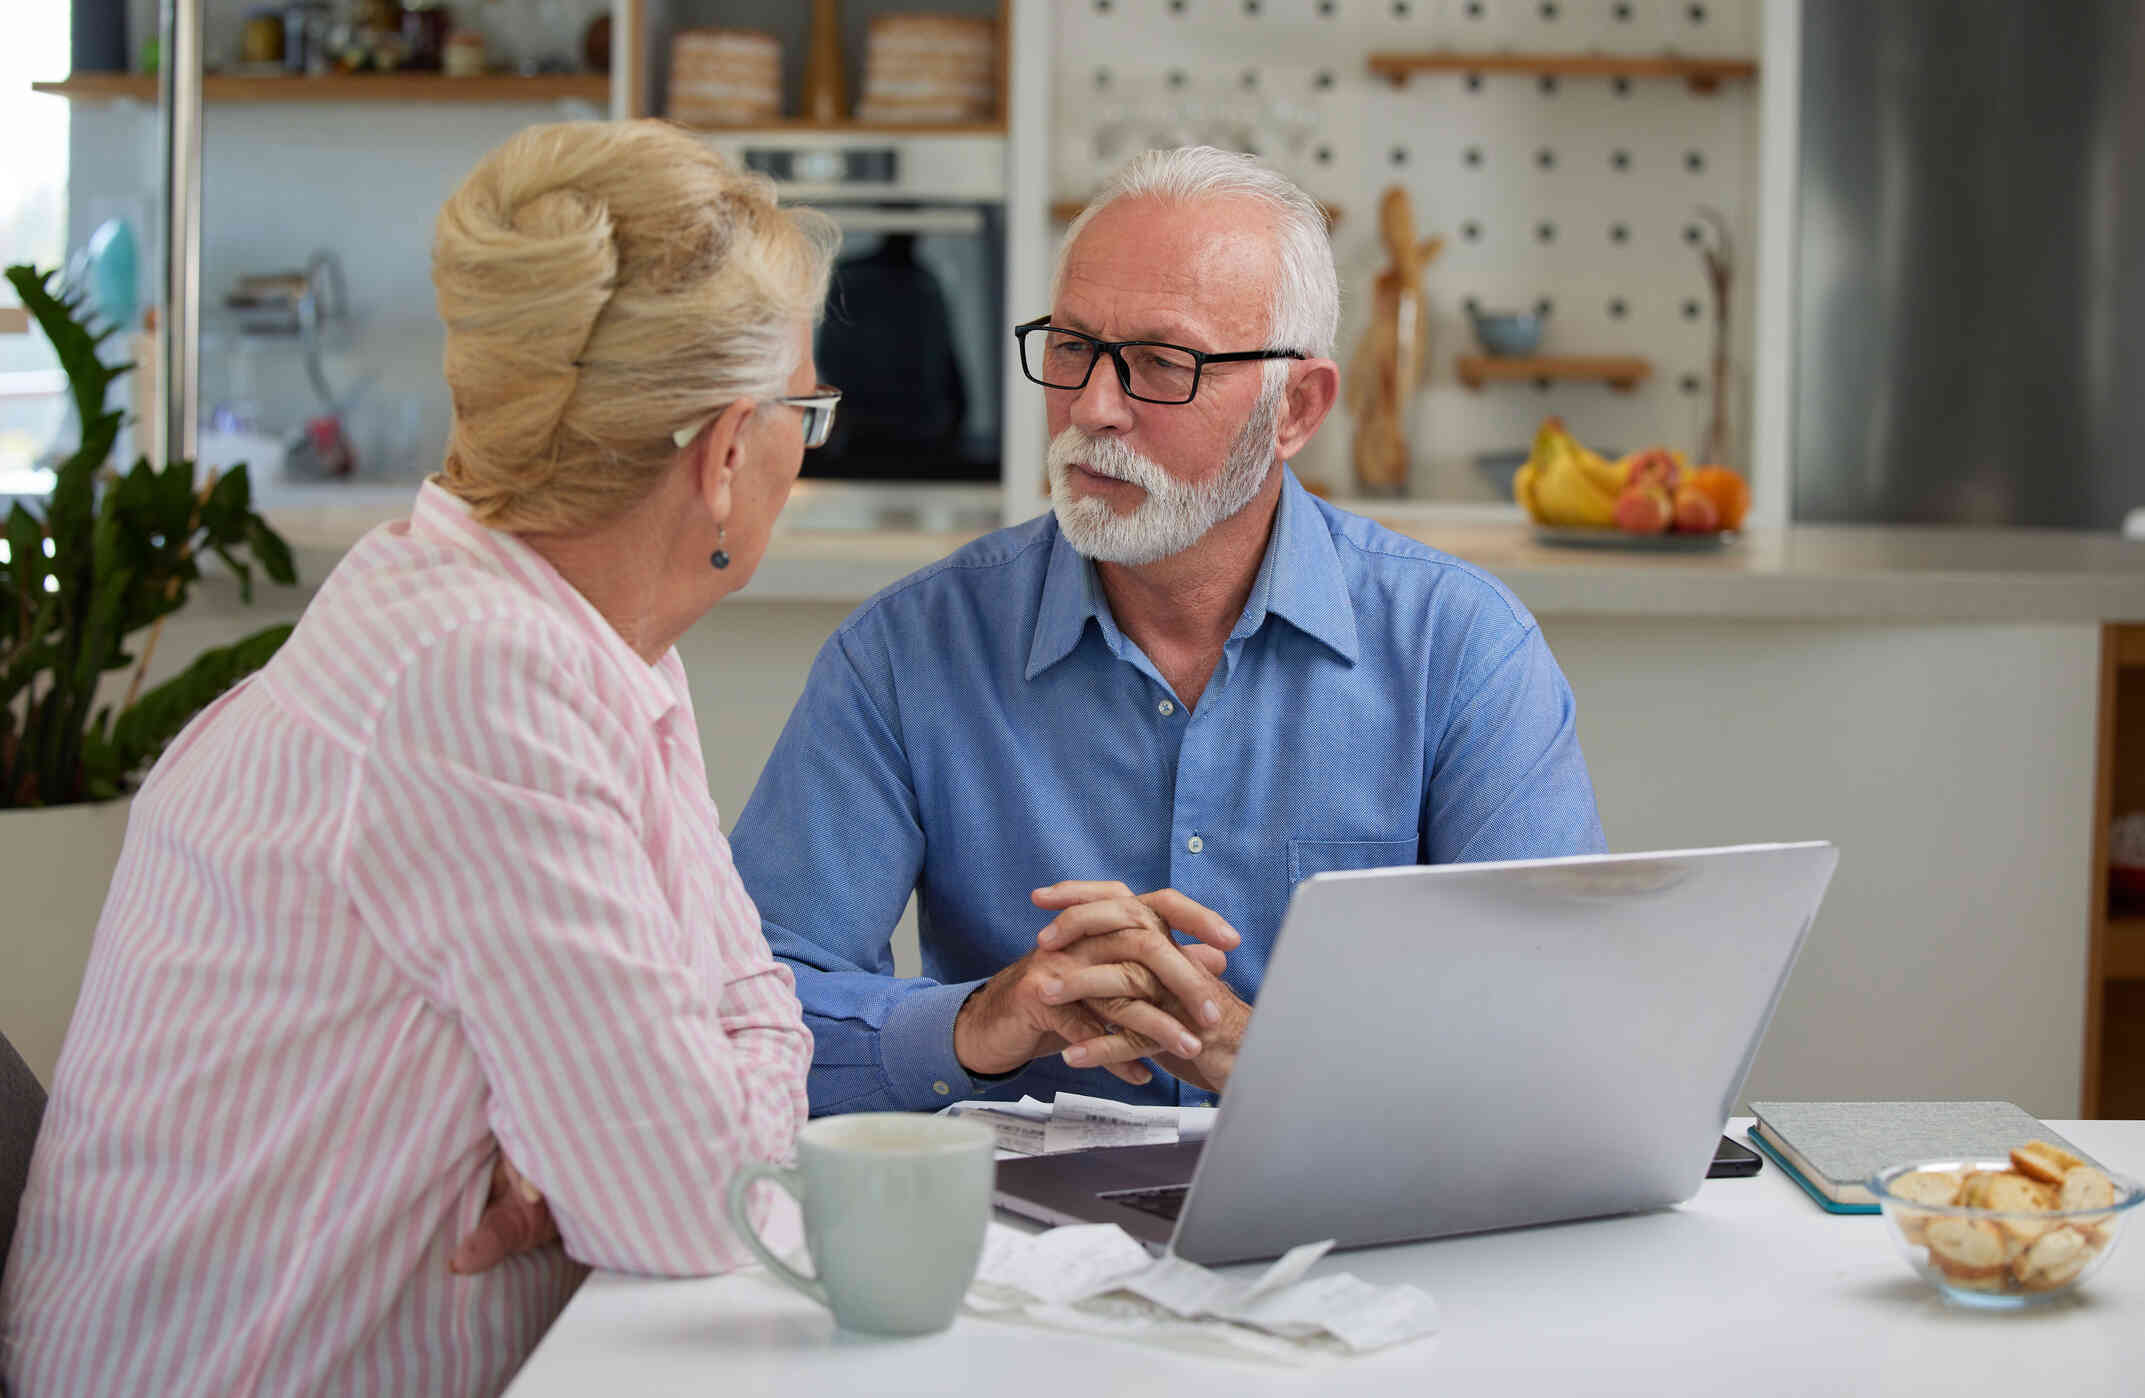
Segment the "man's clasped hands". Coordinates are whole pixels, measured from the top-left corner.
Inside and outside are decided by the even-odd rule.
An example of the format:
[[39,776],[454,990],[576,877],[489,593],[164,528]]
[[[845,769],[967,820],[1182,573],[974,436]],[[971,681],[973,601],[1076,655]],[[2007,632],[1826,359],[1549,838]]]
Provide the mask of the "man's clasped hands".
[[[962,1066],[974,1075],[993,1076],[1016,1072],[1033,1059],[1057,1052],[1074,1068],[1102,1067],[1128,1083],[1143,1084],[1153,1075],[1141,1060],[1151,1058],[1172,1075],[1213,1092],[1224,1089],[1252,1010],[1219,978],[1241,937],[1220,915],[1172,888],[1136,895],[1122,882],[1071,880],[1036,889],[1030,896],[1037,907],[1056,915],[1037,933],[1036,948],[992,977],[966,1000],[954,1023],[954,1051]],[[1173,928],[1197,940],[1181,944],[1170,935]]]

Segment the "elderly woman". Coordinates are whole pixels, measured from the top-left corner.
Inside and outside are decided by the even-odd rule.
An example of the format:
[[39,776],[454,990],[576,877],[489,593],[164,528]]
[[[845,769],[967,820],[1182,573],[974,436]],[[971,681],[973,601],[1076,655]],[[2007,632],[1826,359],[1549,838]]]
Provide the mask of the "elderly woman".
[[[504,1386],[591,1265],[662,1275],[716,1272],[747,1257],[723,1216],[724,1182],[743,1161],[784,1156],[805,1114],[810,1045],[787,969],[773,961],[717,823],[675,640],[754,571],[807,448],[824,439],[835,394],[815,387],[809,335],[825,292],[834,233],[820,216],[777,209],[769,187],[658,123],[532,127],[487,156],[442,210],[433,255],[455,418],[443,471],[421,487],[409,520],[375,530],[332,573],[276,661],[203,714],[168,751],[140,791],[38,1145],[0,1304],[0,1367],[13,1394],[495,1393]],[[450,1262],[485,1210],[503,1152],[547,1200],[565,1244],[523,1250],[474,1275]]]

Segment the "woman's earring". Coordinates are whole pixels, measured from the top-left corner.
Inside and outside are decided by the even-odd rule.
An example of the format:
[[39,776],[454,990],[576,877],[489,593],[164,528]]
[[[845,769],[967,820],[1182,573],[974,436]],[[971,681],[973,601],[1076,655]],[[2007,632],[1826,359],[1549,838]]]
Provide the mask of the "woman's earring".
[[722,570],[730,566],[731,559],[726,547],[727,524],[718,524],[718,546],[711,556],[711,565],[718,570]]

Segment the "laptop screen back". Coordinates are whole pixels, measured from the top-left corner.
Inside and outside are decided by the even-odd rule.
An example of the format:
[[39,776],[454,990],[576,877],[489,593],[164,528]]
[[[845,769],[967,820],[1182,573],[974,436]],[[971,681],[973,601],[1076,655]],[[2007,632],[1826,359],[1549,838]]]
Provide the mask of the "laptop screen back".
[[1838,858],[1833,845],[1814,843],[1321,874],[1296,889],[1212,1137],[1204,1148],[1171,1247],[1203,1264],[1273,1256],[1300,1242],[1333,1237],[1342,1247],[1664,1207],[1696,1192]]

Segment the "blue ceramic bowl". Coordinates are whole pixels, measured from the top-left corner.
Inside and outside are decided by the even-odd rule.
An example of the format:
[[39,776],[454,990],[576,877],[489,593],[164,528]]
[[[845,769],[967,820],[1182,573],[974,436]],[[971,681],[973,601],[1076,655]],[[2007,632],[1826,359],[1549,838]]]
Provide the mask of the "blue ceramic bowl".
[[1469,313],[1476,338],[1486,353],[1495,356],[1515,357],[1533,354],[1539,346],[1547,312],[1501,312],[1470,309]]

